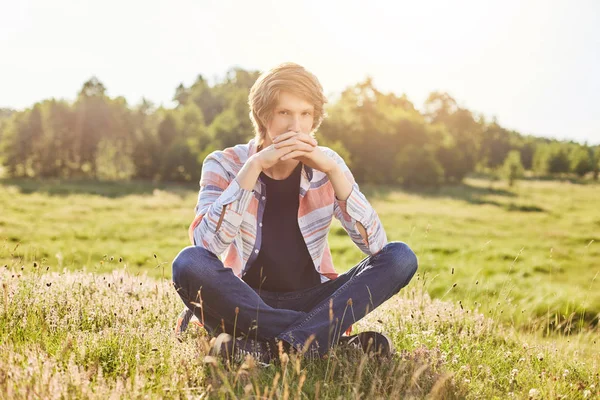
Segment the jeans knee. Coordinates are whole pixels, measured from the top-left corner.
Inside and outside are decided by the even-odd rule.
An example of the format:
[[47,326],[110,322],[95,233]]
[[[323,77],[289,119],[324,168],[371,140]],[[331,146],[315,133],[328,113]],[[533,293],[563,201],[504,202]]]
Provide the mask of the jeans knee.
[[418,267],[418,260],[416,255],[412,249],[404,242],[397,241],[388,243],[385,247],[385,253],[390,259],[390,263],[394,266],[394,270],[397,276],[398,280],[405,281],[407,284],[417,271]]
[[188,274],[194,267],[199,269],[203,266],[199,262],[203,257],[213,255],[207,250],[198,246],[188,246],[181,250],[172,263],[172,277],[173,281],[176,285],[181,286],[188,280]]
[[190,262],[190,258],[189,254],[192,250],[193,246],[188,246],[180,251],[175,258],[172,263],[172,279],[175,284],[180,285],[182,281],[182,279],[185,274],[185,270]]

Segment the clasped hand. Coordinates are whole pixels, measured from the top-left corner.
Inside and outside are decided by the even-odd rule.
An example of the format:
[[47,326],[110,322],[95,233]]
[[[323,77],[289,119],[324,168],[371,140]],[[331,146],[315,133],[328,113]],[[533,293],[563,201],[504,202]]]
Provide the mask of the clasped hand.
[[322,150],[317,146],[317,141],[308,134],[291,131],[280,135],[274,139],[272,144],[260,152],[262,156],[262,163],[263,168],[269,168],[281,161],[291,159],[295,159],[312,168],[327,173],[331,172],[336,164],[331,158],[324,154]]

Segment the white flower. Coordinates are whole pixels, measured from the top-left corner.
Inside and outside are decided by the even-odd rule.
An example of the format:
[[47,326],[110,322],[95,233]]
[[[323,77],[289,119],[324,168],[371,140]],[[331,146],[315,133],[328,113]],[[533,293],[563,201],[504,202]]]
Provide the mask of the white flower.
[[529,398],[532,399],[536,399],[540,398],[540,391],[538,389],[532,388],[529,392]]
[[583,393],[583,397],[586,398],[587,398],[591,396],[591,391],[589,390],[585,390]]

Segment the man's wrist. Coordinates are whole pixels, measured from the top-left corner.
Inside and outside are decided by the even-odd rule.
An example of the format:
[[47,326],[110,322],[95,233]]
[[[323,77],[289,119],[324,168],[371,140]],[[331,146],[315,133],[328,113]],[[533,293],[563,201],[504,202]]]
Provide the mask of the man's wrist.
[[259,159],[258,160],[257,155],[254,155],[249,158],[248,162],[250,165],[252,170],[254,170],[257,172],[263,172],[263,169]]
[[326,175],[329,177],[330,177],[341,172],[341,170],[340,166],[336,163],[334,162],[332,167],[329,170],[325,171]]

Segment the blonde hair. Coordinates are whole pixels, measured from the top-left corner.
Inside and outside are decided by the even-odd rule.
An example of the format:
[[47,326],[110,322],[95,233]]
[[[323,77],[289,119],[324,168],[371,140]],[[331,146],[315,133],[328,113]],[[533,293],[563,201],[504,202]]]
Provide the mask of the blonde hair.
[[316,76],[301,66],[295,63],[283,63],[260,75],[250,90],[248,101],[250,109],[249,115],[254,127],[256,144],[260,147],[263,143],[267,132],[267,126],[273,116],[273,112],[279,100],[280,92],[285,91],[304,99],[314,106],[314,120],[311,135],[318,129],[326,115],[323,107],[327,102],[321,85]]

